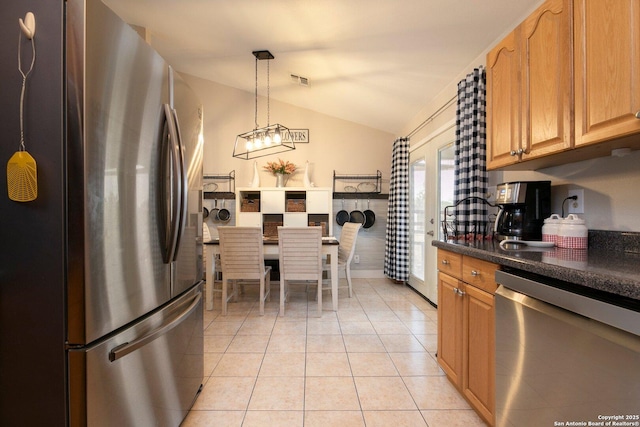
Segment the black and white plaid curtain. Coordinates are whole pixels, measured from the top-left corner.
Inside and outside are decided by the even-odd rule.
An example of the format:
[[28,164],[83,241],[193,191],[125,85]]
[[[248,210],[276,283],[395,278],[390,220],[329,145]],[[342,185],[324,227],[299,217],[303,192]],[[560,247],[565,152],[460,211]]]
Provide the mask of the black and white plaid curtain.
[[[456,203],[468,197],[477,197],[484,198],[487,191],[488,178],[486,168],[486,79],[484,66],[480,66],[458,83],[458,97],[456,123],[455,161],[455,178],[454,191]],[[480,221],[487,221],[487,211],[486,206],[482,201],[474,200],[460,203],[456,208],[455,215],[459,225],[465,228]]]
[[408,281],[410,268],[409,247],[409,138],[398,138],[393,145],[389,196],[387,225],[386,230],[385,251],[384,274],[391,279],[404,282]]

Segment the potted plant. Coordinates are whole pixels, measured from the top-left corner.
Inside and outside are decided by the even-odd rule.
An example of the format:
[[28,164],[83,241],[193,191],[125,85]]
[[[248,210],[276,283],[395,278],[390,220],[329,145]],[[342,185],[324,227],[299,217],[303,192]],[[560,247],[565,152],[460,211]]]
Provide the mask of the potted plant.
[[276,176],[276,187],[285,187],[285,175],[293,174],[296,170],[296,165],[287,161],[283,161],[283,160],[279,158],[277,162],[268,162],[264,169],[270,172]]

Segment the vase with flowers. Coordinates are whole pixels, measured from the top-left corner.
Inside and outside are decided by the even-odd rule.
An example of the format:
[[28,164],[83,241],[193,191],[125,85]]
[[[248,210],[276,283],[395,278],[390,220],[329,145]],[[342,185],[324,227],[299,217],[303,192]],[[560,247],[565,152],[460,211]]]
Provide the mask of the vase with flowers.
[[279,158],[277,162],[268,162],[264,169],[270,172],[276,176],[276,187],[285,187],[285,176],[292,174],[296,171],[296,165],[287,161],[283,161],[283,160]]

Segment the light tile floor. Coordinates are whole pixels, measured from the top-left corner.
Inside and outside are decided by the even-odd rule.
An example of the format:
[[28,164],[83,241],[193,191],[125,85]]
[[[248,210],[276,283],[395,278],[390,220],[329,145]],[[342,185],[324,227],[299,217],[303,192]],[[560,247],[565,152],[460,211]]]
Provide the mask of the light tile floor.
[[278,286],[272,286],[273,299],[265,305],[265,316],[260,316],[255,287],[246,287],[245,294],[235,303],[230,303],[227,317],[221,314],[219,296],[213,310],[204,312],[205,356],[205,374],[203,390],[183,423],[183,427],[210,426],[347,427],[354,426],[439,427],[486,426],[448,381],[438,366],[435,357],[437,338],[437,311],[410,288],[385,279],[354,279],[352,299],[345,288],[340,290],[338,312],[332,312],[329,292],[325,293],[322,318],[318,318],[314,291],[306,292],[305,286],[294,285],[283,317],[279,317]]

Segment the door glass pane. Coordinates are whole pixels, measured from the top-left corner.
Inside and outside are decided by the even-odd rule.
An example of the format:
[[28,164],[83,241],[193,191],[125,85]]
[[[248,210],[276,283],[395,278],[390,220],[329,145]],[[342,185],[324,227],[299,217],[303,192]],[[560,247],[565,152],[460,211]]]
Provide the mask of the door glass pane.
[[454,173],[455,165],[455,151],[454,144],[452,143],[439,149],[439,195],[440,205],[438,221],[438,235],[440,239],[444,239],[444,234],[441,223],[444,217],[444,207],[454,204],[454,187],[455,177]]
[[421,159],[412,163],[410,167],[410,188],[411,236],[411,274],[420,280],[424,281],[425,237],[425,181],[426,163],[424,159]]

